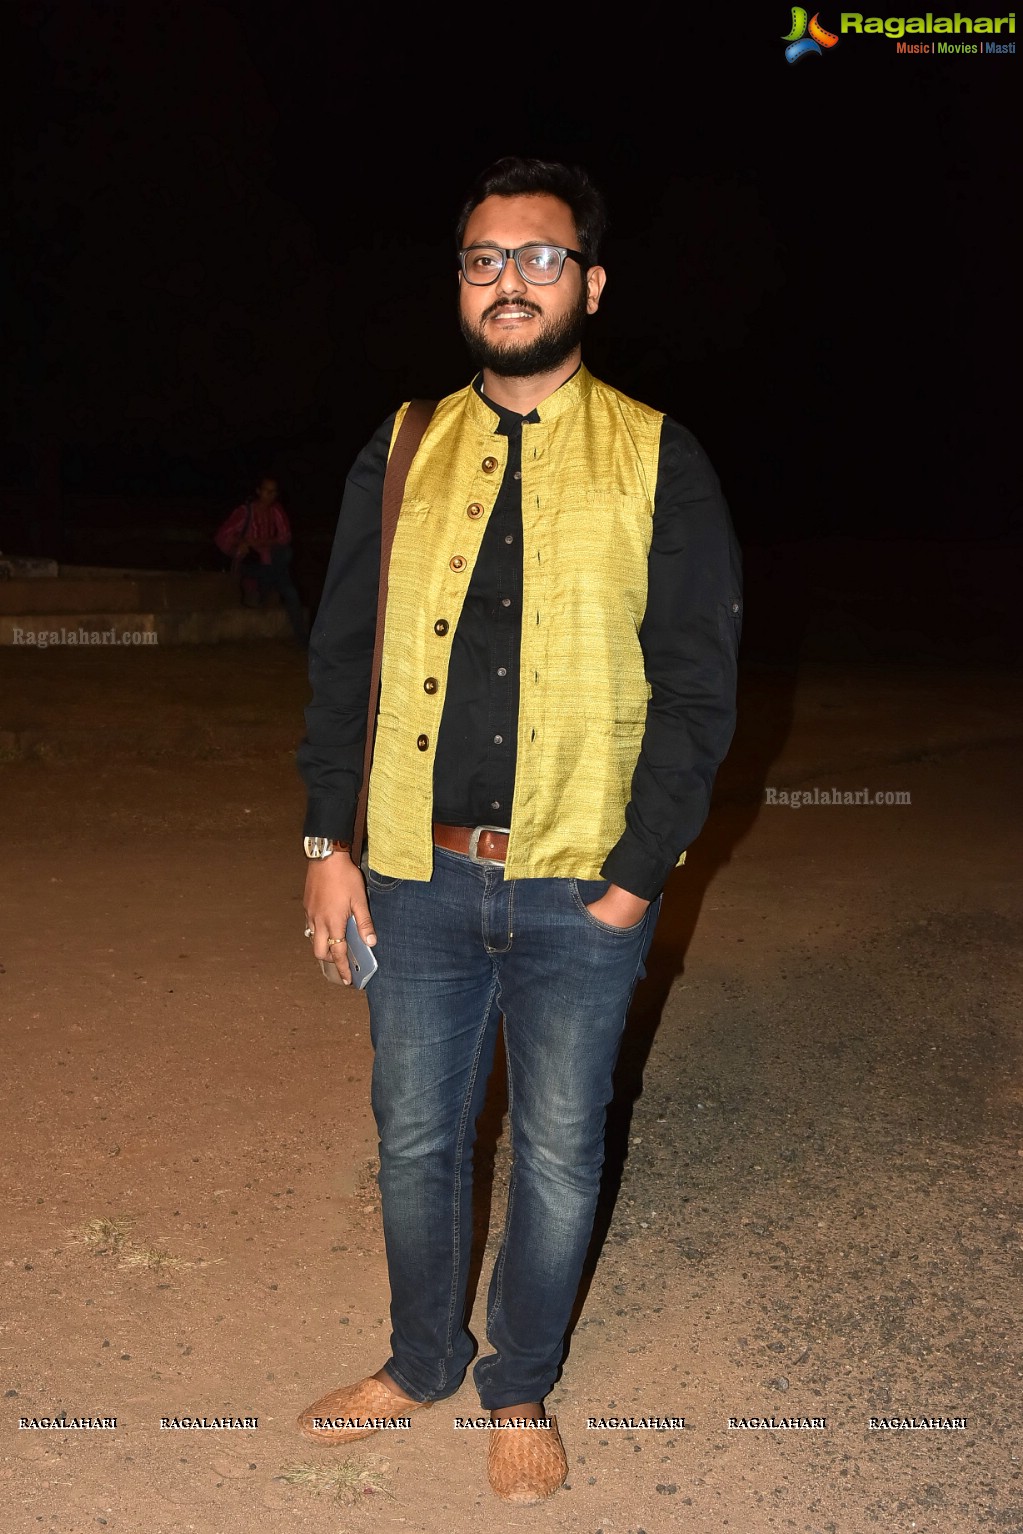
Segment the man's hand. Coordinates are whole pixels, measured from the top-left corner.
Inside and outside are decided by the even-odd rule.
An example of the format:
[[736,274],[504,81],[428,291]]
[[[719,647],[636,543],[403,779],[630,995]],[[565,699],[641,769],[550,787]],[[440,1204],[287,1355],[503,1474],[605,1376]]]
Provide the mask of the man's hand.
[[[334,961],[344,985],[351,985],[351,973],[347,947],[344,938],[349,915],[354,915],[360,934],[370,947],[376,943],[363,877],[347,851],[337,850],[325,859],[309,861],[304,897],[307,925],[313,929],[313,951],[316,958]],[[331,938],[342,940],[330,943]]]
[[638,924],[651,903],[612,883],[603,896],[586,908],[596,919],[616,927],[627,928]]

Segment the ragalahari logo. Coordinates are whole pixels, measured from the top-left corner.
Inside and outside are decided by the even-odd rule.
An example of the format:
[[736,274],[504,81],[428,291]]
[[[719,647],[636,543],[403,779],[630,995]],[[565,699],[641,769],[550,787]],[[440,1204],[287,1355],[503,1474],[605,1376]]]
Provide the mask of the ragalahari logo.
[[788,44],[785,50],[785,57],[791,65],[806,54],[820,55],[823,49],[833,48],[839,40],[838,36],[827,31],[819,22],[819,12],[808,19],[808,13],[804,8],[795,6],[792,9],[793,24],[791,31],[781,39]]

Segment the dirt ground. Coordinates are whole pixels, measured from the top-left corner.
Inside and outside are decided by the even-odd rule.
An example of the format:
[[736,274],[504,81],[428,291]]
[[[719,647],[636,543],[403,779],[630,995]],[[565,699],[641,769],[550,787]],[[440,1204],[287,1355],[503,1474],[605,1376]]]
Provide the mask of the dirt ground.
[[[486,1484],[484,1437],[451,1426],[479,1408],[470,1379],[455,1399],[341,1453],[315,1450],[294,1432],[295,1413],[326,1389],[376,1369],[388,1353],[387,1286],[376,1189],[366,999],[325,985],[302,937],[301,791],[292,760],[306,694],[302,658],[283,643],[155,651],[0,651],[0,783],[3,791],[4,1239],[0,1493],[5,1531],[244,1534],[563,1529],[578,1534],[727,1530],[742,1534],[1012,1534],[1023,1529],[1021,1271],[1020,734],[1018,677],[1003,672],[852,666],[746,671],[741,726],[709,826],[672,882],[623,1053],[609,1135],[606,1196],[563,1377],[551,1396],[572,1468],[568,1484],[544,1505],[516,1510],[495,1501]],[[471,1329],[483,1341],[483,1301],[506,1182],[502,1087],[496,1071],[478,1158],[479,1293]],[[768,805],[763,787],[909,792],[910,805]],[[258,1418],[258,1429],[163,1430],[160,1419],[187,1416]],[[116,1430],[28,1430],[20,1419],[117,1417]],[[607,1416],[684,1417],[676,1431],[587,1428]],[[870,1419],[965,1419],[965,1428],[872,1429]],[[730,1427],[770,1417],[827,1420],[825,1429]]]

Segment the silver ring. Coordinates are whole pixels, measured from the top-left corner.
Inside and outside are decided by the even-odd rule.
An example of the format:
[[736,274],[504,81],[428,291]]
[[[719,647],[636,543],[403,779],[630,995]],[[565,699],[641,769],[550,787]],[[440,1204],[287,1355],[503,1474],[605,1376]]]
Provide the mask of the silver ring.
[[314,929],[307,925],[304,931],[304,937],[308,939],[314,936]]

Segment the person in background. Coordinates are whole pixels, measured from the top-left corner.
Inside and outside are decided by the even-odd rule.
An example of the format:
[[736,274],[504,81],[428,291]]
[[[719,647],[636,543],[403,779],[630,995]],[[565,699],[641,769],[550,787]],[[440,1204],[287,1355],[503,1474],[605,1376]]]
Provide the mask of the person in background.
[[273,476],[264,476],[259,482],[255,498],[236,507],[217,531],[215,541],[219,549],[232,560],[232,567],[240,576],[243,603],[248,606],[260,606],[271,589],[277,591],[288,615],[296,640],[304,647],[308,641],[308,633],[301,601],[291,578],[292,534],[289,519],[279,499],[279,484]]

